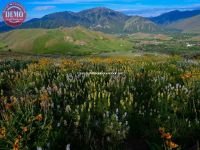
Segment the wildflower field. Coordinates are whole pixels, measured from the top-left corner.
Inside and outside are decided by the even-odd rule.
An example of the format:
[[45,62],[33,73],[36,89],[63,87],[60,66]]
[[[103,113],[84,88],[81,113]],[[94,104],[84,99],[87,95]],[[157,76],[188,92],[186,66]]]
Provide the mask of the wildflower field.
[[147,56],[126,57],[92,58],[93,57],[56,59],[54,58],[42,58],[1,60],[0,65],[0,150],[34,150],[38,149],[49,150],[118,150],[140,149],[159,150],[187,150],[193,147],[198,147],[200,136],[200,60],[185,60],[179,57],[165,56]]

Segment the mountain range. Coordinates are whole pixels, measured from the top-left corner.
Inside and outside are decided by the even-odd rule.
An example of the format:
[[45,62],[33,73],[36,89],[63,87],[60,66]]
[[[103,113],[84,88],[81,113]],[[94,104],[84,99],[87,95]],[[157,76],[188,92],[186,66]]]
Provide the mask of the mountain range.
[[[28,21],[21,25],[18,29],[42,28],[49,29],[57,28],[62,27],[71,27],[80,26],[97,31],[101,31],[107,33],[121,34],[122,33],[129,33],[127,34],[138,32],[151,33],[155,33],[176,31],[181,31],[185,32],[186,27],[188,32],[190,27],[186,25],[184,27],[176,24],[176,23],[183,21],[187,21],[187,19],[194,18],[189,23],[193,25],[192,28],[200,23],[200,19],[194,17],[200,15],[200,10],[184,11],[179,11],[177,10],[166,13],[156,17],[147,18],[139,16],[128,16],[123,13],[106,8],[102,7],[97,7],[99,8],[94,8],[81,11],[76,13],[68,11],[49,14],[41,18],[35,18]],[[2,21],[0,24],[0,32],[4,32],[6,31],[13,30],[13,28],[6,26]]]
[[[101,7],[97,7],[99,8],[94,8],[77,12],[78,13],[67,11],[63,12],[59,12],[47,15],[41,18],[37,18],[29,20],[19,27],[20,28],[44,28],[49,29],[61,27],[69,27],[82,26],[90,29],[104,32],[109,33],[122,33],[126,32],[130,33],[139,32],[157,32],[157,29],[162,30],[164,30],[163,29],[147,18],[136,16],[128,16],[120,12],[116,11],[107,8]],[[4,24],[0,24],[0,32],[11,30],[12,28],[8,27]]]

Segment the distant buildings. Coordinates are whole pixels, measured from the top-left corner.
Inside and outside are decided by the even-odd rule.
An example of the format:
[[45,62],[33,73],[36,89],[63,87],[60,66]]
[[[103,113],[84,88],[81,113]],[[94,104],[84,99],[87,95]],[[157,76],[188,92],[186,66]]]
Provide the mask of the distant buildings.
[[191,47],[195,46],[195,44],[187,43],[186,42],[187,47]]
[[188,47],[199,46],[200,46],[200,43],[194,43],[196,44],[192,43],[186,43],[187,48]]

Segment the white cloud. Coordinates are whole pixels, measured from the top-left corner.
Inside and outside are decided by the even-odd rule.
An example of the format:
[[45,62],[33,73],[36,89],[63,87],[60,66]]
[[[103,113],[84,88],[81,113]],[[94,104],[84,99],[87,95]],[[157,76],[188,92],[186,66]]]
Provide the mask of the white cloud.
[[34,8],[35,10],[39,11],[43,11],[53,9],[57,7],[55,6],[38,6]]

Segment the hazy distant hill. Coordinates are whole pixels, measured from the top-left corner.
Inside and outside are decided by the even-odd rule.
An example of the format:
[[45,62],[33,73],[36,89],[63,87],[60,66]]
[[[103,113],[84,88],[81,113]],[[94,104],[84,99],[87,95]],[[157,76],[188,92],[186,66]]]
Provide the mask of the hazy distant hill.
[[23,29],[15,30],[8,32],[0,34],[0,51],[7,51],[10,49],[15,52],[19,52],[39,54],[60,54],[83,55],[87,54],[104,52],[121,51],[126,51],[131,50],[133,45],[129,42],[125,40],[117,38],[113,36],[104,34],[100,32],[93,31],[80,27],[76,27],[74,28],[69,28],[47,29]]
[[[47,15],[41,18],[37,19],[33,19],[23,24],[20,28],[45,28],[49,29],[61,27],[70,27],[81,26],[95,30],[100,31],[102,31],[108,33],[123,33],[124,31],[132,33],[135,32],[159,32],[163,30],[162,27],[159,27],[155,24],[147,19],[146,19],[142,17],[134,17],[128,16],[124,14],[107,8],[99,7],[95,8],[86,10],[76,13],[67,11],[63,12],[59,12]],[[6,27],[2,25],[1,27],[0,25],[0,31],[7,31]]]
[[198,15],[187,19],[181,20],[177,22],[173,23],[167,26],[170,28],[173,28],[182,30],[183,32],[192,33],[200,33],[200,15]]
[[175,11],[168,12],[156,17],[149,18],[149,19],[157,24],[164,25],[170,24],[179,20],[189,18],[200,14],[200,10],[183,11],[181,11],[175,10]]
[[0,22],[0,32],[2,32],[3,30],[3,32],[12,30],[14,28],[7,26],[4,22]]
[[137,17],[133,17],[126,21],[124,28],[124,31],[128,33],[142,32],[147,33],[162,32],[164,31],[164,28],[160,27],[151,21],[147,19],[142,17],[136,16]]

